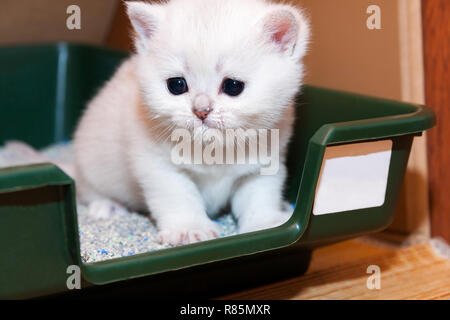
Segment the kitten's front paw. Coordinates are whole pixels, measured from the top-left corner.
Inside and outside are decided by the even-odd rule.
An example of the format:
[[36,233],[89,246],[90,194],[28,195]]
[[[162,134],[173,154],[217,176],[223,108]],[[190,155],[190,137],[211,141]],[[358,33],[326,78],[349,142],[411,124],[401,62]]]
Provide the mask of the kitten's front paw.
[[217,238],[220,233],[216,225],[212,221],[208,221],[208,222],[200,225],[184,226],[175,226],[163,228],[161,230],[158,234],[158,239],[160,243],[173,245],[175,246],[180,245],[184,245],[204,241],[211,240]]
[[288,221],[292,214],[291,210],[286,212],[281,212],[268,216],[262,215],[264,214],[258,216],[259,220],[254,217],[254,219],[245,221],[245,220],[239,223],[239,233],[244,233],[251,232],[268,229],[276,227],[281,225]]
[[88,211],[88,215],[93,218],[99,220],[104,220],[118,214],[123,214],[127,212],[125,208],[118,204],[113,201],[106,199],[101,200],[96,200],[89,204]]

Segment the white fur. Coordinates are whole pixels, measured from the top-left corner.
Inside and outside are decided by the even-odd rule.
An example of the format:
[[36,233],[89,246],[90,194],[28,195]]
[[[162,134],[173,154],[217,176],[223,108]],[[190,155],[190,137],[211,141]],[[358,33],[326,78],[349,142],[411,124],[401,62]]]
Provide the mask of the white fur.
[[[271,3],[261,0],[174,0],[163,4],[128,2],[128,14],[137,33],[136,44],[137,53],[123,63],[114,76],[90,103],[75,134],[76,180],[81,200],[89,203],[110,200],[135,210],[150,210],[160,230],[160,240],[175,244],[182,244],[211,239],[219,235],[215,225],[209,218],[229,204],[239,223],[241,233],[280,225],[290,217],[282,209],[282,189],[285,178],[284,155],[294,116],[292,101],[300,86],[303,72],[301,60],[305,53],[309,35],[309,27],[301,12],[291,6]],[[280,130],[281,168],[276,176],[263,176],[259,174],[259,166],[241,165],[188,165],[178,166],[172,163],[170,156],[172,145],[169,138],[172,129],[183,128],[191,130],[194,136],[206,126],[214,128],[275,128]],[[208,96],[214,107],[204,124],[192,113],[192,103],[199,94]],[[246,82],[242,95],[231,97],[218,91],[225,76]],[[176,96],[167,91],[166,80],[172,77],[185,77],[190,92]],[[271,35],[278,30],[284,30],[290,27],[278,43]]]

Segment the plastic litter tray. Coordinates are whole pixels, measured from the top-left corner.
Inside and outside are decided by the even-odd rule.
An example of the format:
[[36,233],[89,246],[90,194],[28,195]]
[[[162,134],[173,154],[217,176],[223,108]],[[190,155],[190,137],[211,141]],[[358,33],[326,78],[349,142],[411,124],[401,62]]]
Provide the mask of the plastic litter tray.
[[[276,228],[90,264],[83,263],[80,254],[74,181],[55,165],[45,164],[5,168],[0,170],[0,298],[25,298],[55,295],[84,297],[129,296],[135,295],[176,297],[190,295],[210,297],[242,288],[305,273],[308,266],[311,252],[315,247],[382,230],[392,221],[414,136],[434,126],[434,112],[425,106],[402,103],[314,87],[304,86],[296,102],[297,117],[293,139],[290,144],[287,163],[289,176],[286,187],[286,199],[295,204],[294,214],[286,224]],[[62,43],[53,45],[0,48],[0,144],[9,139],[22,140],[37,148],[70,139],[78,119],[87,102],[111,75],[127,54],[101,48]],[[377,172],[376,196],[373,200],[370,187],[364,194],[364,187],[343,183],[337,195],[332,193],[338,180],[326,180],[325,176],[344,163],[346,159],[361,160],[360,174]],[[69,265],[79,265],[82,277],[82,289],[69,291],[66,285]],[[362,204],[346,194],[346,185],[368,199]],[[327,196],[341,199],[329,208],[318,203],[327,204]],[[368,152],[367,146],[374,146],[375,153]],[[319,189],[321,183],[328,184],[330,188]],[[371,155],[384,155],[379,161]],[[370,165],[385,163],[373,169]],[[341,161],[325,163],[335,158]]]

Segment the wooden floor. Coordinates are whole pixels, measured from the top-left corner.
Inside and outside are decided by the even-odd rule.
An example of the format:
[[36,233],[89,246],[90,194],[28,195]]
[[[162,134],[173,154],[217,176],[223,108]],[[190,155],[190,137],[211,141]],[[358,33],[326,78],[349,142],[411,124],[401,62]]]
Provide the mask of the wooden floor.
[[[443,299],[450,300],[450,260],[438,256],[428,243],[419,244],[404,248],[398,248],[376,245],[361,239],[356,239],[318,249],[313,254],[311,265],[307,273],[303,276],[223,297],[225,299]],[[368,290],[367,285],[367,280],[372,274],[366,273],[369,265],[377,265],[380,269],[381,277],[379,290]]]

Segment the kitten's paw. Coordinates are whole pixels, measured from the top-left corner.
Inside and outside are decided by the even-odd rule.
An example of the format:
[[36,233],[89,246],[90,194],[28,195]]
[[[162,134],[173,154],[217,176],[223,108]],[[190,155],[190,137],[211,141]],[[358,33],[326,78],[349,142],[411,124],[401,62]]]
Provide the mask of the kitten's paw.
[[288,221],[292,214],[292,211],[283,211],[285,212],[280,212],[274,215],[273,214],[269,217],[260,214],[260,219],[254,219],[251,221],[243,221],[239,226],[239,233],[244,233],[251,232],[268,229],[280,226],[281,225]]
[[162,228],[158,235],[158,239],[160,243],[173,245],[175,246],[180,245],[184,245],[204,241],[210,240],[214,239],[218,237],[220,233],[217,226],[213,222],[209,222],[202,225],[197,225],[189,227],[181,226],[175,226],[167,228]]
[[104,220],[110,218],[115,215],[122,214],[126,213],[127,211],[125,208],[111,200],[103,199],[105,200],[98,200],[94,201],[89,205],[88,210],[88,215],[93,218],[99,220]]

